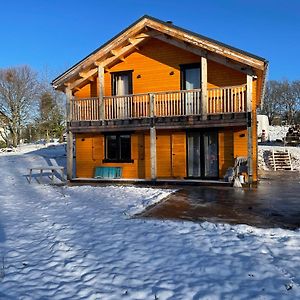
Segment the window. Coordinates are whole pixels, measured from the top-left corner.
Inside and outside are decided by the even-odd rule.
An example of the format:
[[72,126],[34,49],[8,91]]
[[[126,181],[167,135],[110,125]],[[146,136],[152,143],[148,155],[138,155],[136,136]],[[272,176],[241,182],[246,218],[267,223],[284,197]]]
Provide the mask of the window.
[[[201,85],[201,75],[200,64],[189,64],[187,65],[181,65],[181,89],[186,90],[188,90],[199,89]],[[200,114],[200,95],[195,94],[192,92],[188,92],[184,94],[184,109],[186,115]]]
[[104,162],[132,162],[131,157],[131,135],[129,134],[110,134],[105,136],[105,157]]
[[201,84],[201,75],[200,64],[189,64],[187,65],[181,65],[181,89],[186,90],[195,89],[199,89]]
[[116,95],[120,96],[132,94],[132,71],[121,71],[123,72],[118,72],[112,73],[112,95]]

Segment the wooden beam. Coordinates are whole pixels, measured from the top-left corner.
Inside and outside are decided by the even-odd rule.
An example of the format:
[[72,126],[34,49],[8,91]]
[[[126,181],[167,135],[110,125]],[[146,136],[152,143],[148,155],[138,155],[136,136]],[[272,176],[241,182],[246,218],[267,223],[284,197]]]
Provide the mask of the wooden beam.
[[247,148],[247,155],[248,175],[248,181],[250,185],[253,183],[253,132],[252,128],[254,121],[255,120],[252,120],[253,115],[252,108],[252,76],[247,75],[247,90],[246,94],[247,104],[247,139],[248,143]]
[[168,35],[179,40],[183,41],[188,42],[194,46],[199,47],[210,52],[226,57],[252,67],[262,70],[264,70],[264,62],[237,51],[231,48],[226,47],[226,45],[220,45],[219,43],[205,39],[200,36],[196,36],[188,33],[179,29],[165,25],[164,25],[153,20],[147,20],[146,26],[157,31]]
[[118,56],[118,51],[114,49],[109,52],[114,56]]
[[[87,72],[85,72],[84,77],[82,77],[76,80],[70,84],[70,88],[73,89],[81,84],[85,81],[89,79],[89,77],[90,77],[96,74],[98,69],[99,68],[96,68],[92,69]],[[83,76],[83,73],[82,74]]]
[[[70,129],[68,127],[67,132],[67,179],[70,180],[72,179],[73,175],[73,135]],[[68,85],[65,90],[66,96],[66,101],[67,121],[67,125],[71,120],[71,100],[73,96],[72,94],[72,90],[70,87],[70,85]]]
[[70,106],[71,104],[71,100],[73,96],[72,94],[72,90],[70,86],[70,84],[68,84],[65,89],[66,99],[66,113],[67,121],[68,123],[71,119],[71,111]]
[[77,76],[79,72],[88,68],[93,65],[95,61],[99,61],[105,57],[111,50],[121,46],[125,43],[129,41],[127,39],[140,33],[144,30],[145,24],[147,21],[147,19],[143,19],[143,20],[130,28],[118,36],[113,42],[109,43],[97,51],[90,55],[85,59],[81,62],[77,64],[69,70],[56,79],[52,84],[58,87],[68,82],[73,78]]
[[206,120],[207,118],[207,60],[205,57],[201,57],[201,111],[203,120]]
[[149,100],[150,112],[150,116],[152,119],[155,115],[155,97],[153,93],[150,93],[149,96]]
[[100,116],[100,120],[104,120],[104,85],[104,68],[102,66],[98,66],[98,81],[99,95],[100,105],[99,109],[101,111],[99,112]]
[[67,180],[71,180],[73,177],[73,155],[74,157],[73,150],[73,135],[70,129],[69,131],[68,129],[67,134]]
[[152,32],[148,34],[157,39],[189,52],[202,57],[206,57],[208,59],[216,62],[236,70],[245,74],[255,75],[253,70],[247,66],[246,65],[234,62],[225,57],[220,56],[202,49],[194,47],[191,43],[178,40],[169,36],[167,38],[165,34],[156,34]]
[[150,37],[149,36],[142,38],[138,39],[134,39],[129,45],[125,46],[119,50],[115,52],[114,51],[115,56],[111,57],[99,62],[99,65],[103,66],[101,67],[106,67],[112,64],[118,60],[120,60],[124,59],[125,56],[134,49],[135,49],[135,47]]
[[157,178],[157,171],[156,148],[156,131],[155,127],[151,127],[150,130],[150,157],[151,175],[151,180],[156,180]]

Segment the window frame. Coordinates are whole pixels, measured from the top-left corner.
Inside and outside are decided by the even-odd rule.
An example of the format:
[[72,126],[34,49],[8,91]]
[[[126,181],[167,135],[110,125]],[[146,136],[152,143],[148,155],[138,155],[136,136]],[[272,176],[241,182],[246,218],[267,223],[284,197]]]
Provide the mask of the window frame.
[[183,64],[179,65],[180,67],[180,89],[182,90],[186,90],[186,70],[191,69],[199,68],[200,82],[200,86],[201,84],[202,77],[201,70],[201,62],[197,63]]
[[127,70],[125,71],[111,72],[111,95],[113,96],[117,96],[116,93],[116,76],[121,75],[128,75],[128,95],[134,94],[133,93],[133,80],[132,82],[133,75],[132,77],[133,70]]
[[[133,163],[134,161],[135,160],[131,159],[132,152],[131,145],[131,138],[132,134],[130,133],[127,132],[123,133],[108,133],[104,135],[105,142],[104,145],[104,152],[105,158],[101,161],[104,163]],[[116,136],[116,150],[117,152],[116,159],[112,159],[107,157],[108,153],[108,139],[106,139],[110,136]],[[130,154],[130,158],[122,158],[121,155],[121,148],[122,150],[121,143],[121,136],[129,136]]]

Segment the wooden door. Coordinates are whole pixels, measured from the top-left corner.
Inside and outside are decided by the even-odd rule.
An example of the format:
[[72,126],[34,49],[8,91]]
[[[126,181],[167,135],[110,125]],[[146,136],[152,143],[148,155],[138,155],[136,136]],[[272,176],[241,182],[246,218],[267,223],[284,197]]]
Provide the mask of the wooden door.
[[172,177],[177,178],[182,178],[186,177],[186,133],[184,132],[176,132],[171,135],[172,155]]
[[158,132],[156,141],[157,161],[157,177],[160,178],[168,178],[172,177],[171,162],[171,134],[169,133],[159,133]]

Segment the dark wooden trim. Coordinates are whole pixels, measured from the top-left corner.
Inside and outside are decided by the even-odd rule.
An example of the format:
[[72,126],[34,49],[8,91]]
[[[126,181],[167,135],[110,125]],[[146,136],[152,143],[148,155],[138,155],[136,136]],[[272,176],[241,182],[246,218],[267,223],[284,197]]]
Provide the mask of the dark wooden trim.
[[145,118],[137,119],[115,120],[93,121],[82,121],[70,122],[66,125],[71,131],[80,133],[97,132],[128,132],[138,130],[143,130],[150,129],[151,126],[154,126],[158,129],[192,129],[190,128],[228,127],[247,126],[247,113],[235,113],[233,114],[224,114],[208,115],[207,120],[203,120],[201,116],[168,117]]
[[105,163],[134,163],[134,160],[133,159],[127,160],[117,160],[107,159],[103,159],[102,162]]

